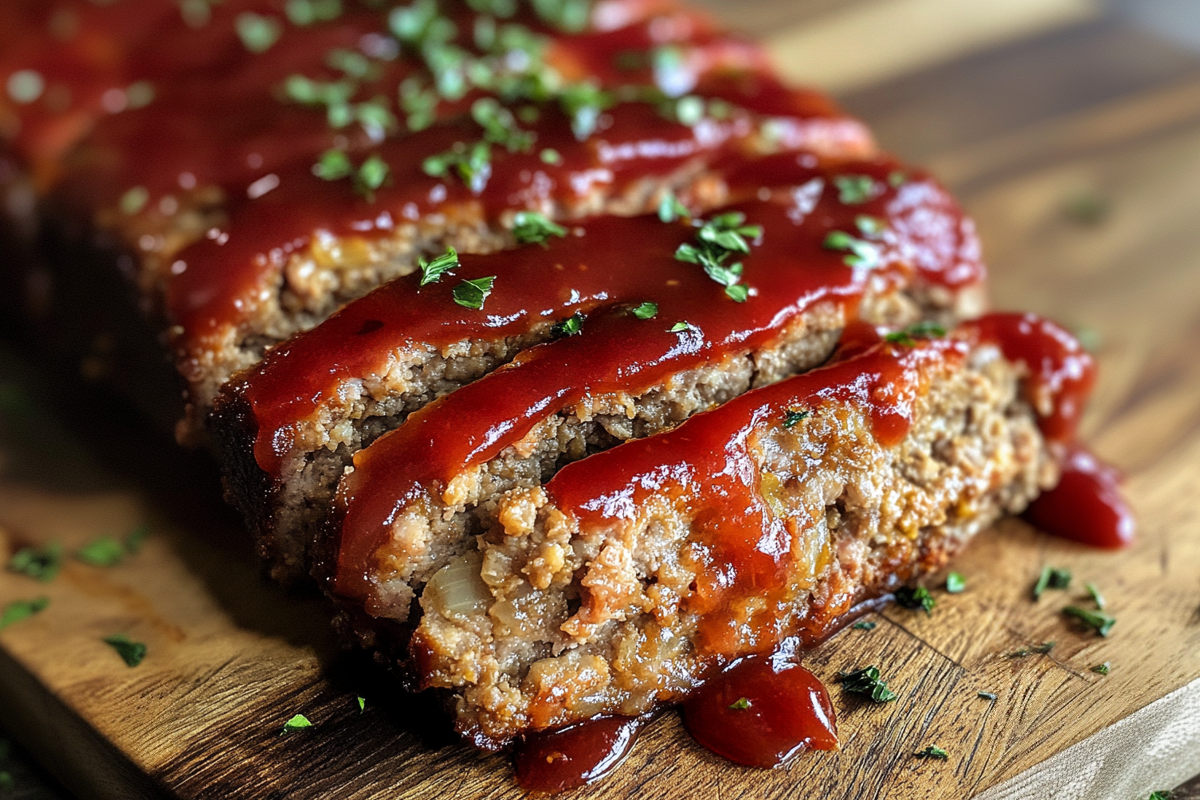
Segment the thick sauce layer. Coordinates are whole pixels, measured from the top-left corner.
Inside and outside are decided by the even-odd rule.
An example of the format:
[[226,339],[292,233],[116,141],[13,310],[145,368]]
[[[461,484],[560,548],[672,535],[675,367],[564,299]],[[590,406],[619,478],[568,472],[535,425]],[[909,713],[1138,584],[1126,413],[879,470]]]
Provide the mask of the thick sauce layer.
[[1134,516],[1120,489],[1122,478],[1120,471],[1102,462],[1092,454],[1077,446],[1071,446],[1062,460],[1062,476],[1057,486],[1039,496],[1023,514],[1026,519],[1041,530],[1074,541],[1101,548],[1122,548],[1133,543],[1135,528]]
[[640,718],[616,717],[603,717],[551,732],[530,734],[517,745],[515,756],[516,778],[523,789],[530,792],[555,794],[592,783],[609,774],[624,761],[631,751],[644,720]]
[[[336,396],[343,382],[383,372],[393,352],[414,348],[438,350],[461,341],[498,339],[527,332],[536,325],[625,303],[658,303],[657,321],[616,323],[612,336],[622,349],[605,352],[608,345],[588,321],[582,343],[562,344],[550,352],[578,360],[580,348],[596,350],[588,362],[574,362],[562,377],[577,388],[619,369],[621,375],[641,375],[642,387],[658,379],[643,367],[676,350],[675,337],[662,330],[681,320],[692,321],[704,334],[703,356],[719,358],[730,349],[751,346],[749,339],[780,328],[790,317],[822,300],[853,301],[873,274],[895,281],[937,283],[983,280],[983,267],[974,257],[975,241],[953,201],[931,180],[920,175],[861,204],[843,204],[835,181],[843,175],[868,176],[882,183],[895,169],[890,161],[854,162],[835,170],[804,166],[796,156],[771,159],[758,176],[795,189],[781,189],[768,201],[738,205],[750,224],[761,224],[767,234],[744,258],[744,282],[757,292],[744,304],[736,304],[697,266],[674,258],[678,245],[694,241],[695,229],[683,221],[667,224],[654,217],[594,219],[572,228],[569,236],[490,255],[460,255],[462,267],[438,282],[420,287],[418,274],[400,279],[353,303],[315,329],[273,350],[234,390],[249,404],[257,427],[256,457],[260,467],[274,475],[291,448],[294,427]],[[854,269],[846,265],[847,251],[825,248],[825,240],[833,231],[857,232],[858,219],[866,215],[884,226],[872,244],[879,252],[872,269]],[[451,291],[461,280],[497,276],[482,311],[456,305]],[[517,393],[490,418],[473,412],[486,426],[525,415]],[[444,481],[470,463],[452,460],[469,452],[454,447],[434,477]],[[460,439],[470,427],[460,410],[474,407],[465,400],[453,402]],[[596,358],[612,360],[612,365],[589,374]],[[435,414],[451,419],[451,411],[434,412],[434,406],[417,419]],[[617,390],[637,391],[635,385],[617,386]],[[513,431],[500,446],[520,437]],[[552,414],[568,402],[543,410]],[[681,368],[677,359],[663,367]]]
[[[526,350],[512,363],[420,409],[400,427],[354,456],[355,471],[342,482],[337,503],[343,510],[336,590],[351,597],[368,597],[373,553],[386,538],[394,514],[427,491],[437,494],[466,469],[489,460],[527,434],[540,421],[591,396],[622,392],[637,396],[676,373],[753,350],[778,337],[790,321],[819,302],[832,302],[851,313],[870,280],[883,288],[913,281],[910,253],[923,249],[924,219],[937,234],[961,235],[956,216],[943,220],[939,209],[924,207],[913,213],[903,201],[905,188],[888,189],[868,203],[843,204],[835,181],[813,179],[785,201],[743,204],[748,223],[761,224],[767,233],[744,259],[744,283],[754,290],[745,303],[735,303],[696,265],[679,262],[672,255],[679,244],[692,239],[694,229],[647,220],[609,220],[602,225],[628,227],[631,249],[614,250],[608,237],[586,257],[587,275],[603,276],[593,303],[617,301],[587,318],[580,333]],[[326,370],[298,368],[299,375],[317,375],[324,382],[317,387],[282,382],[276,395],[292,405],[311,403],[317,392],[328,392],[329,354],[372,348],[375,342],[345,344],[347,332],[371,329],[367,336],[406,334],[407,328],[387,333],[372,322],[387,318],[362,312],[360,300],[321,327],[304,346],[309,358],[319,357]],[[550,277],[540,284],[526,280],[504,289],[505,272],[499,269],[493,296],[503,291],[532,292],[511,305],[525,315],[547,306],[547,295],[562,303],[579,281],[590,288],[590,277],[543,268]],[[877,253],[870,266],[848,266],[849,252],[825,246],[831,232],[857,231],[864,214],[885,225],[871,242]],[[285,421],[260,413],[259,459],[269,469],[280,454],[275,437]],[[487,320],[485,314],[454,314],[443,298],[453,340]],[[411,310],[424,304],[395,302],[400,281],[364,300]],[[622,302],[638,303],[648,300],[658,304],[658,316],[651,320],[636,319]],[[529,248],[537,263],[557,267],[554,247],[579,247],[568,240],[543,252]],[[859,174],[885,173],[886,165],[859,165]],[[514,259],[514,270],[529,269],[509,253],[480,260]],[[304,363],[285,348],[280,362]],[[934,269],[921,275],[936,281],[948,269]],[[508,316],[500,315],[491,324],[507,325]],[[334,329],[343,332],[328,341],[322,337]],[[616,258],[610,272],[602,259]],[[435,312],[433,324],[444,324]]]

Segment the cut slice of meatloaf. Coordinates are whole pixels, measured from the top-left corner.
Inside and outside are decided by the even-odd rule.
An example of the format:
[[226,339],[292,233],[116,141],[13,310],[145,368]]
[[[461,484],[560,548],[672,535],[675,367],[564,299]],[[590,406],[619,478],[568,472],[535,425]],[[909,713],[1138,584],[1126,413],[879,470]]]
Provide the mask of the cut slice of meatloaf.
[[[555,358],[569,366],[589,346],[611,361],[594,375],[571,368],[576,392],[586,391],[594,408],[585,420],[572,415],[581,397],[548,398],[538,413],[575,421],[555,434],[560,442],[541,455],[536,475],[607,442],[652,433],[746,390],[815,366],[826,358],[848,318],[903,325],[924,317],[955,318],[974,311],[984,277],[973,232],[948,194],[917,172],[889,185],[898,168],[888,159],[808,167],[794,156],[766,158],[754,174],[733,175],[735,192],[768,198],[725,208],[762,237],[737,256],[745,271],[738,277],[678,259],[680,246],[693,246],[719,225],[685,218],[666,223],[655,217],[593,219],[542,242],[492,255],[463,255],[453,274],[422,287],[417,275],[396,280],[268,354],[261,364],[230,382],[217,400],[211,424],[225,463],[229,493],[244,510],[277,576],[293,578],[307,569],[309,548],[323,522],[335,487],[354,454],[428,403],[479,378],[532,346],[555,339],[585,316],[580,334],[525,359],[522,375]],[[615,313],[623,318],[605,336],[663,341],[664,355],[654,357],[659,372],[631,377],[628,354],[596,331],[592,319]],[[494,276],[494,285],[481,311],[457,305],[452,287]],[[684,319],[703,335],[703,349],[675,352],[678,335],[666,329]],[[840,185],[850,179],[879,187],[854,203],[843,202]],[[658,306],[656,321],[629,320],[629,309],[647,302]],[[470,400],[448,397],[468,428],[477,420]],[[406,577],[419,583],[445,556],[444,552]],[[622,386],[604,376],[615,369],[639,383]],[[427,490],[439,495],[455,476],[440,476]],[[403,618],[411,592],[388,604]],[[469,394],[512,392],[484,383]],[[710,355],[719,365],[679,359]],[[764,190],[764,174],[776,181],[774,190]],[[746,290],[744,304],[728,295]]]
[[[0,138],[37,177],[45,212],[63,235],[99,236],[153,308],[164,313],[192,405],[181,436],[196,438],[216,391],[233,373],[255,364],[267,349],[318,323],[342,304],[415,267],[416,257],[448,246],[481,253],[512,245],[513,214],[531,208],[555,218],[651,212],[665,189],[692,189],[699,202],[721,203],[721,184],[707,163],[731,155],[803,150],[831,156],[867,156],[875,151],[869,133],[818,93],[783,87],[756,46],[719,31],[707,17],[668,2],[595,3],[588,26],[564,25],[550,4],[520,4],[496,17],[464,2],[417,2],[407,5],[349,2],[330,20],[294,22],[285,3],[232,0],[212,5],[203,24],[159,11],[159,0],[132,0],[99,12],[84,0],[66,1],[69,36],[54,27],[66,23],[30,8],[17,15],[17,27],[39,47],[21,47],[0,62],[56,90],[24,103],[0,95]],[[276,33],[259,44],[247,34],[248,18]],[[134,25],[128,16],[141,9],[147,17]],[[90,47],[110,54],[97,62]]]
[[[744,395],[663,434],[625,443],[564,467],[547,482],[529,481],[490,500],[476,536],[463,537],[460,554],[431,577],[420,598],[421,618],[411,643],[413,668],[422,686],[452,691],[459,730],[483,746],[498,746],[524,732],[561,726],[603,714],[637,715],[684,697],[737,656],[771,651],[785,636],[818,635],[854,604],[942,566],[975,534],[1003,513],[1015,513],[1058,478],[1049,432],[1069,437],[1080,402],[1090,385],[1090,360],[1061,329],[1030,318],[998,316],[965,325],[947,338],[924,339],[915,331],[880,339],[861,329],[848,334],[836,363]],[[368,575],[385,584],[393,574],[391,561],[380,557],[367,565]],[[1044,417],[1028,401],[1049,400]]]

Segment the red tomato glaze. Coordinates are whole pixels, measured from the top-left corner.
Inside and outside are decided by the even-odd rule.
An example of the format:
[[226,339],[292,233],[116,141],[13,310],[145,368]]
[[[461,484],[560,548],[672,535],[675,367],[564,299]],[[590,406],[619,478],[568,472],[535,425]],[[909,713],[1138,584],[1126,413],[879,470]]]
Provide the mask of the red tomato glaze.
[[1048,533],[1085,544],[1103,548],[1122,548],[1132,543],[1135,531],[1135,519],[1120,489],[1122,475],[1117,469],[1105,464],[1085,449],[1073,445],[1062,460],[1062,476],[1057,486],[1039,496],[1024,513],[1024,517],[1032,524]]
[[609,774],[625,760],[631,751],[644,719],[617,716],[599,718],[557,730],[527,735],[517,746],[514,754],[517,781],[525,791],[553,794],[589,784]]

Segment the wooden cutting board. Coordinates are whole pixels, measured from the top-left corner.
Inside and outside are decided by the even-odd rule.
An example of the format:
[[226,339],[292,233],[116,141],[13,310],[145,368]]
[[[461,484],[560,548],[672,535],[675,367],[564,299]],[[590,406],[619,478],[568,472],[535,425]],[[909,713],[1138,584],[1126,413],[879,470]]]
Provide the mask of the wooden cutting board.
[[[1140,524],[1138,545],[1124,553],[1099,552],[1042,536],[1018,521],[1006,521],[976,541],[955,567],[969,579],[966,593],[938,597],[932,616],[888,608],[874,630],[846,630],[811,655],[809,666],[830,683],[839,670],[878,664],[900,699],[884,706],[862,706],[834,692],[842,751],[805,755],[783,771],[744,770],[711,756],[686,737],[673,713],[652,722],[629,761],[608,779],[571,797],[1005,798],[1026,796],[1126,800],[1179,784],[1200,769],[1200,442],[1200,59],[1146,35],[1079,11],[1080,4],[1046,2],[1072,24],[968,56],[947,45],[953,63],[889,80],[885,70],[846,80],[844,99],[900,155],[930,165],[958,192],[979,223],[992,269],[996,307],[1033,309],[1082,328],[1097,345],[1102,377],[1084,432],[1099,453],[1124,468]],[[400,694],[368,664],[336,653],[326,625],[331,610],[320,600],[291,597],[262,581],[239,522],[221,502],[212,464],[181,452],[117,409],[58,399],[61,388],[11,352],[0,350],[0,552],[22,542],[62,542],[69,553],[100,535],[123,535],[146,523],[153,532],[139,553],[108,569],[70,560],[53,584],[0,574],[0,604],[45,595],[51,602],[41,614],[0,631],[0,720],[82,797],[216,798],[519,797],[505,756],[485,756],[455,742],[430,703]],[[739,4],[714,1],[729,17],[771,37],[787,70],[803,67],[806,23],[829,24],[831,2]],[[1100,586],[1118,623],[1107,640],[1080,631],[1061,616],[1060,607],[1079,600],[1085,580]],[[1073,588],[1032,601],[1029,590],[1043,564],[1071,569]],[[101,639],[118,632],[149,644],[145,662],[129,669]],[[856,0],[844,8],[869,20],[885,3]],[[315,727],[281,737],[283,723],[301,712]],[[1050,654],[1011,658],[1009,653],[1048,641],[1057,642]],[[948,750],[947,761],[915,759],[912,754],[931,744]],[[927,47],[895,62],[905,68],[932,60]],[[1109,661],[1107,677],[1089,668]]]

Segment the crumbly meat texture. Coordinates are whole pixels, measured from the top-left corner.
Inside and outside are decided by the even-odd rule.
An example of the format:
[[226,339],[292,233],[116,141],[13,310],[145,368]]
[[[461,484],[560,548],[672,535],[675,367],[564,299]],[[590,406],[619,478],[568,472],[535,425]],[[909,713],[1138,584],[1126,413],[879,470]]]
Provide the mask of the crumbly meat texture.
[[[418,348],[390,358],[387,372],[356,377],[317,415],[296,430],[294,447],[276,481],[258,467],[254,455],[255,428],[248,408],[235,389],[219,396],[211,422],[225,471],[227,498],[245,514],[273,577],[285,583],[304,583],[313,563],[312,548],[325,523],[335,491],[354,454],[403,422],[409,413],[508,362],[523,349],[550,336],[549,324],[524,336],[492,341],[464,341],[449,349]],[[448,503],[434,497],[414,518],[430,520],[413,529],[414,514],[402,514],[403,539],[430,542],[417,559],[397,568],[391,600],[383,601],[397,618],[404,618],[415,589],[450,557],[460,552],[476,509],[518,483],[494,476],[507,471],[536,481],[564,463],[626,439],[649,435],[676,425],[695,412],[715,406],[756,386],[765,385],[817,366],[828,358],[846,321],[841,310],[823,306],[809,311],[786,329],[780,338],[757,351],[680,375],[638,398],[601,398],[587,411],[567,409],[532,433],[520,447],[519,467],[506,455],[476,474],[470,500]],[[872,292],[860,303],[858,317],[874,324],[901,327],[923,319],[953,321],[978,311],[977,286],[956,293]]]
[[[605,713],[636,715],[683,697],[739,651],[713,657],[695,643],[702,616],[687,610],[699,575],[688,554],[693,525],[685,506],[655,498],[629,523],[585,531],[550,503],[540,486],[509,490],[479,518],[483,528],[460,556],[432,578],[420,598],[423,614],[411,644],[418,683],[452,691],[458,729],[482,746],[499,746],[525,731],[558,726]],[[901,581],[935,570],[1002,514],[1019,512],[1042,489],[1057,481],[1057,469],[1037,428],[1035,413],[1019,398],[1018,370],[989,346],[975,350],[967,366],[937,375],[916,405],[914,424],[899,446],[878,445],[863,409],[853,404],[828,404],[788,431],[777,425],[750,445],[769,502],[779,513],[815,521],[796,532],[790,578],[809,588],[778,613],[788,629],[820,629],[856,601],[885,592]],[[772,643],[745,641],[741,650],[769,649]]]

